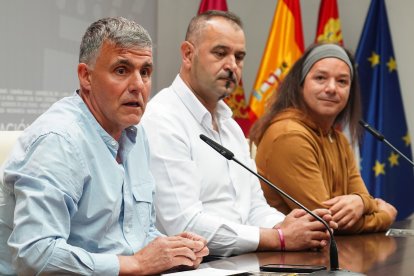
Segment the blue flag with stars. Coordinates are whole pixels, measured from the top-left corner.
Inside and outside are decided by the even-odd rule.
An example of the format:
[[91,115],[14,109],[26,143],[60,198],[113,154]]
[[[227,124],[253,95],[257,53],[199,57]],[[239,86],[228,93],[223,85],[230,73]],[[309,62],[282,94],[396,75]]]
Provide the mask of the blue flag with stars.
[[[360,79],[363,110],[363,119],[385,136],[385,138],[405,155],[412,160],[411,142],[407,127],[399,83],[397,65],[393,49],[391,36],[388,22],[386,8],[384,0],[372,0],[370,6],[356,53],[356,59]],[[365,133],[361,147],[361,174],[370,193],[375,197],[380,197],[397,208],[398,212],[397,220],[404,219],[414,211],[414,174],[412,165],[381,141],[376,140],[371,134]]]

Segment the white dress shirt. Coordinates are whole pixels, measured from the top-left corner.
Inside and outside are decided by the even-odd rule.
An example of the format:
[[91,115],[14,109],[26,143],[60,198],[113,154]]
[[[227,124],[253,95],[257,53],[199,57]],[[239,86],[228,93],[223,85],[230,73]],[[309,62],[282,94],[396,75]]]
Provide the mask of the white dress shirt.
[[284,215],[268,205],[265,200],[258,179],[236,163],[225,159],[199,138],[199,134],[204,134],[232,151],[238,159],[256,171],[255,165],[249,154],[248,144],[238,124],[231,118],[232,112],[222,100],[218,104],[216,113],[218,132],[212,129],[212,117],[178,75],[172,85],[158,93],[149,103],[141,121],[148,136],[151,156],[151,170],[156,181],[156,189],[155,202],[157,214],[157,228],[169,235],[173,235],[183,231],[191,231],[203,236],[208,240],[208,246],[212,255],[232,255],[256,250],[259,242],[259,227],[270,228],[284,219]]

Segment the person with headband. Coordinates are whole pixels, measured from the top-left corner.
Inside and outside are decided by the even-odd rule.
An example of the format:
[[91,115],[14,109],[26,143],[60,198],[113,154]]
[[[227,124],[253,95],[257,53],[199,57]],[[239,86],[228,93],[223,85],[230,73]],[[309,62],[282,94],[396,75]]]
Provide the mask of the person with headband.
[[[303,55],[293,66],[274,95],[265,114],[253,126],[250,132],[250,140],[257,145],[256,161],[258,170],[261,174],[310,209],[319,208],[327,208],[332,212],[333,218],[338,224],[338,232],[343,233],[354,233],[384,231],[392,224],[396,217],[397,211],[393,206],[381,199],[371,197],[365,186],[356,163],[350,143],[338,128],[349,124],[351,144],[356,143],[360,132],[358,124],[361,114],[360,94],[358,77],[353,58],[347,50],[337,44],[315,44],[308,48]],[[262,182],[262,188],[269,204],[284,213],[289,213],[295,206]]]

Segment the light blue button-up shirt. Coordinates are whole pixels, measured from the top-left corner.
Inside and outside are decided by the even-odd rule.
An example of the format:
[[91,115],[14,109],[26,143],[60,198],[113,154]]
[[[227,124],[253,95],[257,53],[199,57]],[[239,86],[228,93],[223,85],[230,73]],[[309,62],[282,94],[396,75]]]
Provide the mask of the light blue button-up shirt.
[[[70,273],[86,275],[117,275],[119,271],[118,255],[130,255],[144,247],[156,237],[161,235],[154,226],[155,214],[153,204],[154,182],[149,170],[147,140],[142,128],[132,126],[123,131],[120,141],[114,140],[98,123],[81,98],[76,93],[72,96],[65,98],[56,103],[27,129],[19,140],[4,168],[3,184],[1,188],[0,205],[1,249],[7,249],[15,271],[23,275],[30,275],[38,273]],[[0,269],[8,273],[7,263],[3,258]],[[116,160],[117,153],[122,161],[120,165]],[[8,252],[2,252],[6,257]]]

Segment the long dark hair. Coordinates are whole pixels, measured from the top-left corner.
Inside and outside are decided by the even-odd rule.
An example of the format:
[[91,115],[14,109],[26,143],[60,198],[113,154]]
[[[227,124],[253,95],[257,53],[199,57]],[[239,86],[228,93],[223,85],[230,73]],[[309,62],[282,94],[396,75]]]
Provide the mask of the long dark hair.
[[[303,87],[303,83],[300,82],[302,75],[302,69],[304,62],[312,50],[323,44],[313,44],[305,51],[301,58],[297,60],[271,98],[265,114],[255,122],[250,131],[249,135],[250,141],[258,145],[262,138],[264,133],[270,125],[273,118],[281,112],[288,108],[295,108],[300,110],[306,114],[307,110],[302,91]],[[344,48],[352,64],[353,76],[351,81],[350,94],[348,101],[345,107],[338,115],[335,120],[334,125],[339,124],[343,126],[349,123],[349,127],[352,143],[356,142],[360,136],[361,132],[358,122],[361,117],[361,110],[360,89],[359,80],[353,56],[348,50]]]

